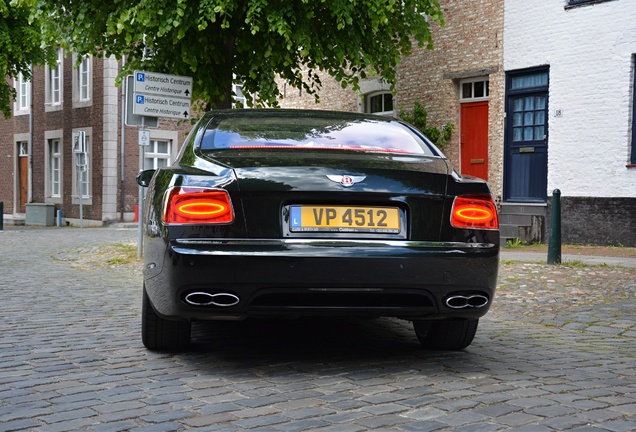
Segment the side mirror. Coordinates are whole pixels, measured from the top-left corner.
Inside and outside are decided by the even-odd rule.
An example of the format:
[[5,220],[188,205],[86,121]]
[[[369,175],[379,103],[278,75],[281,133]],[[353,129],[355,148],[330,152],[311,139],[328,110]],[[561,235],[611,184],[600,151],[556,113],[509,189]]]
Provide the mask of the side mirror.
[[136,180],[139,185],[143,187],[148,187],[156,170],[152,169],[148,170],[141,171],[136,177]]

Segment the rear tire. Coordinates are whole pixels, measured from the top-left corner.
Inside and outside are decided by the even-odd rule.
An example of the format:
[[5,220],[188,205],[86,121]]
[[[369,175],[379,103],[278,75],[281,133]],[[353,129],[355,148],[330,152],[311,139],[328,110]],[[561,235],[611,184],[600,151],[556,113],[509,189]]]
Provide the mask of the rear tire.
[[181,320],[176,321],[163,319],[154,311],[144,287],[143,291],[142,310],[142,326],[141,330],[142,336],[142,341],[145,347],[151,350],[170,351],[184,350],[189,346],[191,333],[191,324],[189,321]]
[[413,321],[413,326],[420,344],[426,349],[435,350],[460,350],[466,348],[472,343],[478,327],[479,319],[448,319],[444,320],[423,320]]

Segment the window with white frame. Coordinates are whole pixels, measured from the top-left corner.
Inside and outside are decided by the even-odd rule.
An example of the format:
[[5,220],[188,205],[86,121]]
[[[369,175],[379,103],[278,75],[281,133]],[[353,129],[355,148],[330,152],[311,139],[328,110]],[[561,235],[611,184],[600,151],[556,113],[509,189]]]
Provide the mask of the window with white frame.
[[86,155],[84,159],[84,166],[79,168],[79,181],[80,189],[82,197],[91,198],[90,177],[90,146],[90,136],[87,134],[85,138],[86,142]]
[[247,108],[246,99],[245,95],[244,95],[242,90],[244,85],[240,84],[234,84],[232,85],[233,95],[233,108]]
[[63,101],[62,99],[63,89],[63,78],[62,74],[63,66],[63,52],[61,48],[56,49],[56,59],[55,64],[47,65],[45,69],[46,77],[45,87],[46,92],[45,105],[49,107],[49,109],[59,109]]
[[44,186],[45,202],[52,203],[62,203],[64,177],[63,164],[63,149],[64,145],[62,128],[55,130],[48,130],[44,132],[44,140],[43,144],[44,150]]
[[466,102],[483,100],[487,100],[489,96],[489,82],[488,78],[475,78],[471,79],[463,80],[460,83],[460,100]]
[[171,164],[171,152],[172,144],[171,140],[161,139],[151,139],[149,145],[145,148],[144,155],[144,169],[156,169],[166,167]]
[[19,142],[18,143],[19,155],[20,157],[24,157],[28,156],[28,141],[21,141]]
[[25,113],[29,111],[30,107],[30,94],[31,82],[24,77],[22,73],[19,73],[17,78],[15,80],[15,88],[16,92],[15,109],[16,114]]
[[365,96],[365,107],[364,112],[369,113],[384,115],[394,115],[393,102],[393,96],[391,92],[380,92],[376,93],[369,94]]
[[50,68],[50,83],[51,81],[50,94],[51,98],[50,99],[52,105],[56,105],[61,104],[62,100],[62,50],[58,48],[57,53],[57,61],[55,65]]
[[79,101],[84,102],[90,100],[90,58],[87,57],[82,60],[78,67],[78,85]]
[[49,177],[50,191],[49,196],[53,198],[57,198],[61,197],[62,189],[62,149],[61,140],[58,138],[48,140],[49,152]]
[[[87,151],[84,161],[84,166],[79,168],[79,177],[80,175],[79,184],[83,199],[84,198],[91,198],[90,171],[90,161],[89,154]],[[89,137],[87,135],[86,140],[88,145],[89,141]],[[78,168],[76,165],[76,169]]]
[[[73,203],[78,203],[79,193],[82,193],[83,204],[91,205],[92,193],[91,173],[92,165],[92,156],[91,158],[92,150],[91,140],[92,128],[86,128],[82,129],[85,133],[85,153],[73,153],[73,187]],[[80,131],[74,129],[72,133],[76,133]],[[77,163],[81,160],[81,164]]]
[[72,102],[73,108],[80,108],[87,107],[92,105],[93,79],[92,75],[93,63],[93,57],[88,56],[81,58],[75,52],[72,55],[73,70],[72,77]]

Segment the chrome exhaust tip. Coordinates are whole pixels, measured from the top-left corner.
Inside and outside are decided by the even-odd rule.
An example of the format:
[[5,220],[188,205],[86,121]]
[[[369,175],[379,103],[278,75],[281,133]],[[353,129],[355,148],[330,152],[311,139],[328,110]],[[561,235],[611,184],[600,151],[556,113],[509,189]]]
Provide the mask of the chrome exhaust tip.
[[489,303],[489,299],[485,295],[477,294],[472,294],[468,295],[457,295],[449,296],[445,301],[446,306],[453,309],[476,308],[484,307]]
[[213,294],[205,292],[193,292],[186,295],[184,299],[188,304],[196,306],[206,306],[229,307],[237,305],[240,301],[239,297],[230,293],[215,293]]

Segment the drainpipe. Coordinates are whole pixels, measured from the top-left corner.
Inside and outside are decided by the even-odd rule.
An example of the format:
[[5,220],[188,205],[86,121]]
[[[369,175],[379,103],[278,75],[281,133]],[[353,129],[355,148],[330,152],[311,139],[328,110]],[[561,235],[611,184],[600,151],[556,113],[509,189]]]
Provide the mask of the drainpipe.
[[27,202],[31,203],[33,199],[33,186],[32,182],[33,176],[33,138],[34,134],[33,129],[33,115],[34,111],[33,96],[33,84],[34,80],[33,67],[31,67],[31,81],[29,87],[30,106],[29,119],[29,142],[27,146],[28,160],[29,160],[28,167],[28,181]]
[[[124,222],[125,188],[125,116],[126,94],[127,82],[125,77],[122,85],[121,100],[121,162],[121,172],[120,195],[120,221]],[[126,61],[126,57],[122,55],[121,68],[123,69]]]

